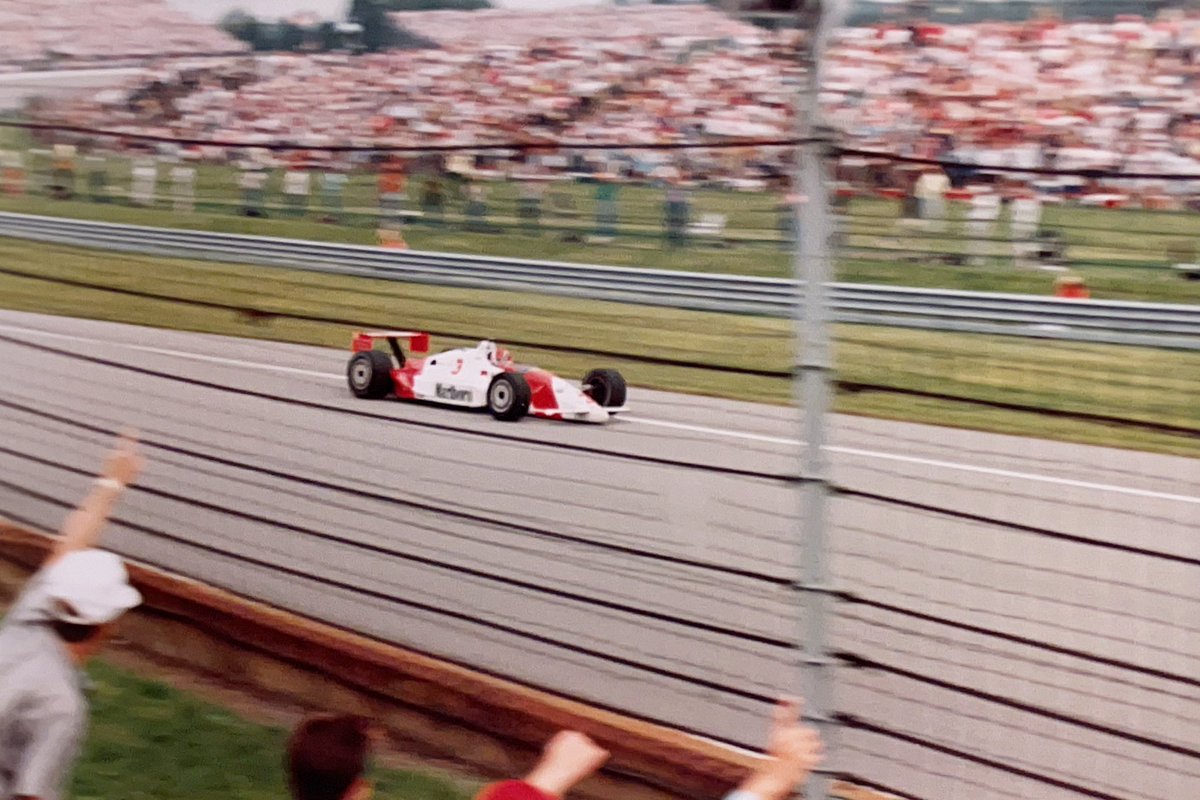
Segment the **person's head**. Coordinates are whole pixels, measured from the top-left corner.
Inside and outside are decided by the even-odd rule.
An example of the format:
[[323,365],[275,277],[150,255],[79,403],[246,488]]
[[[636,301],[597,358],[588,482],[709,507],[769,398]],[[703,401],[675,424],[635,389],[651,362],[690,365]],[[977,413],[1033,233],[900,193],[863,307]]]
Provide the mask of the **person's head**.
[[82,663],[99,651],[111,635],[119,618],[142,601],[141,595],[129,582],[128,574],[120,558],[113,553],[95,549],[84,549],[67,554],[47,568],[43,578],[50,625],[76,661]]
[[286,761],[290,791],[294,800],[368,800],[372,789],[365,779],[371,736],[370,724],[365,718],[349,715],[322,715],[308,718],[299,725],[289,741]]

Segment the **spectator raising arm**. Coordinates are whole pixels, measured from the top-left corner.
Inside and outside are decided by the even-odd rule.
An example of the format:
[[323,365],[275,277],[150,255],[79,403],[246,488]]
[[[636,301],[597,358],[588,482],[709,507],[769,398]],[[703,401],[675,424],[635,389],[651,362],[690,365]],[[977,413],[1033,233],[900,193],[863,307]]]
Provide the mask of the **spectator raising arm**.
[[48,558],[47,565],[57,562],[67,554],[87,549],[95,546],[114,506],[126,486],[135,481],[142,467],[142,460],[136,449],[136,440],[132,435],[121,436],[117,447],[109,456],[91,491],[65,521],[61,531],[61,537]]
[[608,759],[610,754],[583,733],[572,731],[559,731],[544,747],[542,757],[523,781],[506,781],[488,786],[477,796],[477,800],[555,800],[562,797],[573,787],[600,768]]
[[[768,758],[725,800],[784,800],[800,787],[823,758],[823,746],[816,731],[800,724],[800,702],[785,697],[774,709],[772,727],[768,741]],[[489,785],[477,795],[476,800],[556,800],[598,769],[608,760],[610,754],[585,735],[574,731],[561,731],[548,742],[539,761],[524,780],[512,780]]]
[[823,760],[823,745],[816,731],[799,724],[801,704],[793,699],[785,698],[778,703],[774,711],[772,728],[768,742],[768,759],[726,800],[783,800],[806,781],[810,772]]

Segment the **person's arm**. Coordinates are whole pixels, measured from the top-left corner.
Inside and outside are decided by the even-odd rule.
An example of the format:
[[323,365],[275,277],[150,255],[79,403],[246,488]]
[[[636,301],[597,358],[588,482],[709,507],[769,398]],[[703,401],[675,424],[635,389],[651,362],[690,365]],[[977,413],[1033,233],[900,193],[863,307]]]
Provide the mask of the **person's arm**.
[[768,742],[768,758],[725,800],[786,800],[794,790],[805,782],[808,776],[823,758],[823,746],[817,732],[800,724],[800,705],[797,701],[785,698],[778,703],[774,711],[772,728]]
[[555,735],[545,746],[542,758],[525,779],[526,783],[551,796],[561,797],[574,786],[600,768],[608,759],[611,754],[584,734],[574,731],[562,731]]
[[521,781],[507,781],[490,785],[477,794],[477,800],[489,800],[499,798],[538,796],[547,800],[556,800],[563,797],[569,790],[598,769],[606,762],[610,754],[583,733],[572,731],[560,731],[545,745],[542,757],[527,776]]
[[136,480],[143,462],[136,449],[136,440],[130,436],[122,436],[116,449],[109,454],[100,475],[84,500],[66,519],[60,532],[61,536],[47,560],[47,565],[53,563],[69,553],[95,546],[115,504],[127,485]]

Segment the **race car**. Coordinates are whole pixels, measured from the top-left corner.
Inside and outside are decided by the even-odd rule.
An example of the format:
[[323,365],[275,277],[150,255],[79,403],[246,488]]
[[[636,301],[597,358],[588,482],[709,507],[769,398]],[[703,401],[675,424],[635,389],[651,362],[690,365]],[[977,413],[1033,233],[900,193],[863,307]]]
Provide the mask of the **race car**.
[[[419,359],[407,356],[401,343],[406,342],[411,353],[428,353],[429,334],[409,331],[361,331],[354,334],[347,370],[348,384],[355,397],[377,399],[391,395],[397,398],[463,408],[487,408],[497,420],[518,421],[528,414],[547,419],[604,423],[626,409],[626,384],[620,373],[611,369],[592,369],[579,386],[539,368],[515,364],[510,354],[490,340],[480,341],[477,346],[450,350]],[[386,341],[390,351],[375,349],[379,341]]]

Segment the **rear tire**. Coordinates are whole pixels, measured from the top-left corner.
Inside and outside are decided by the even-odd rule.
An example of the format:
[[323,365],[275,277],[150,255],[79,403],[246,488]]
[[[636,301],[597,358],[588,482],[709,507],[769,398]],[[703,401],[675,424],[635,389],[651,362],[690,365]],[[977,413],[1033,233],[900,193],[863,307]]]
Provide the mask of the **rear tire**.
[[516,373],[500,373],[493,378],[487,393],[487,403],[489,411],[496,419],[504,421],[515,421],[527,415],[531,401],[531,390],[524,377]]
[[588,373],[583,382],[584,390],[598,405],[608,408],[625,406],[627,389],[624,378],[618,371],[610,369],[596,369]]
[[350,389],[357,397],[365,399],[382,399],[394,390],[392,375],[392,361],[388,355],[380,351],[373,350],[356,353],[349,361],[347,369],[347,378]]

